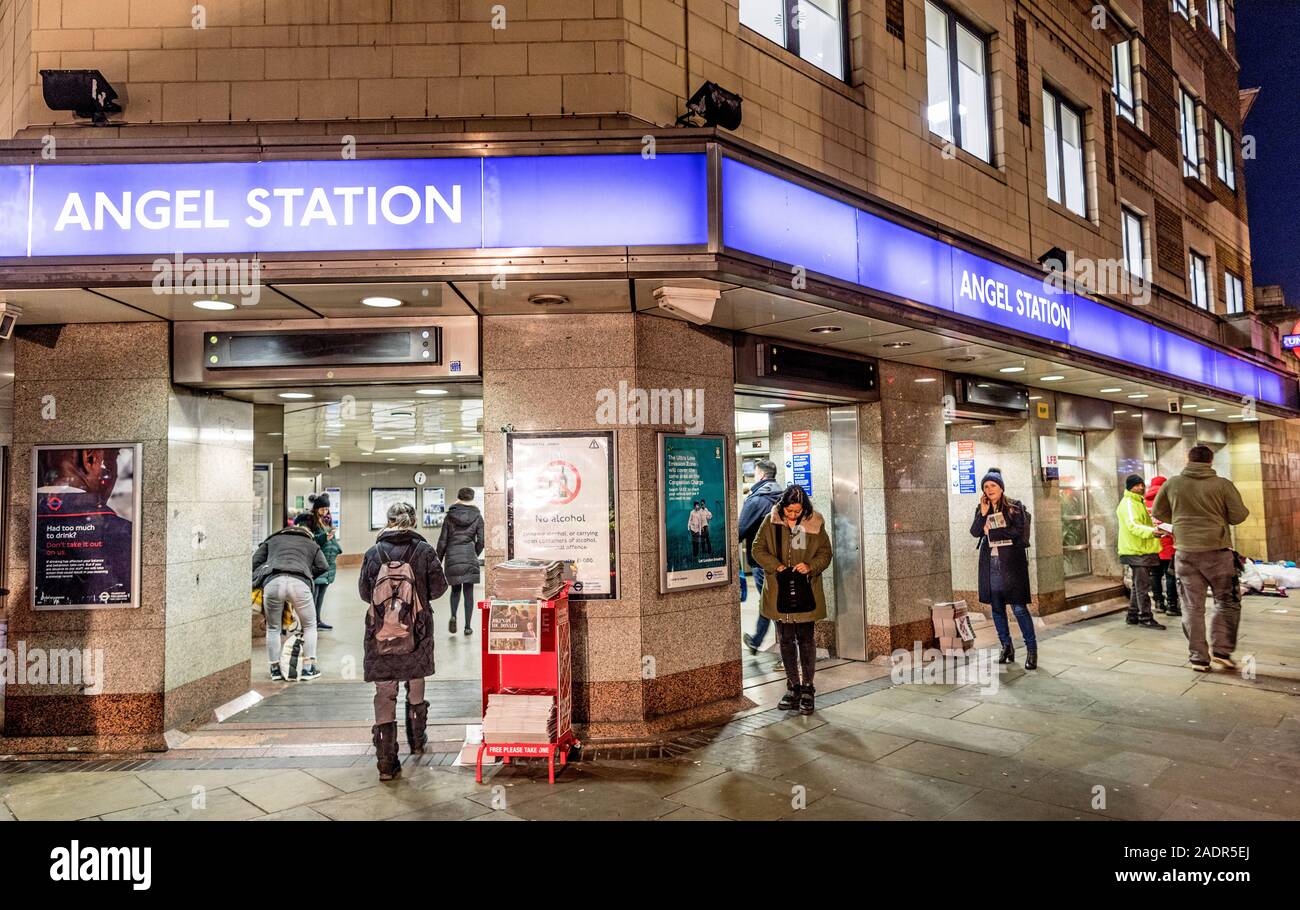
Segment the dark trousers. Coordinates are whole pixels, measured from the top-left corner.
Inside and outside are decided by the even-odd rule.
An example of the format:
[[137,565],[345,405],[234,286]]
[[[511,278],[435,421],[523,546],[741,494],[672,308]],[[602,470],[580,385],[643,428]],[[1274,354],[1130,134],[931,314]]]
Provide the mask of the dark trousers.
[[814,642],[814,622],[776,622],[777,634],[783,665],[787,675],[788,686],[793,689],[801,685],[802,674],[802,685],[812,687],[815,669],[816,653]]
[[1130,566],[1132,573],[1132,582],[1128,612],[1128,618],[1132,620],[1148,620],[1152,618],[1151,596],[1152,586],[1152,573],[1159,565],[1158,554],[1147,554],[1139,556],[1120,556],[1121,563]]
[[1000,643],[1005,647],[1013,644],[1005,608],[1010,606],[1015,617],[1027,649],[1036,650],[1036,638],[1032,616],[1026,604],[1009,604],[1001,594],[991,593],[990,598],[991,614]]
[[323,621],[323,604],[328,586],[328,583],[323,583],[319,582],[314,584],[314,603],[316,611],[316,618],[318,624]]
[[464,621],[469,624],[472,620],[472,613],[474,601],[474,582],[450,585],[450,614],[452,619],[456,618],[457,609],[463,596],[464,608]]
[[755,592],[760,606],[760,610],[757,620],[755,630],[752,636],[755,648],[760,647],[765,638],[772,622],[761,613],[761,591],[765,578],[765,573],[761,566],[754,563],[750,568]]
[[1161,559],[1159,567],[1155,568],[1152,573],[1152,594],[1157,610],[1165,610],[1172,614],[1177,614],[1179,610],[1179,601],[1177,589],[1177,580],[1172,559]]

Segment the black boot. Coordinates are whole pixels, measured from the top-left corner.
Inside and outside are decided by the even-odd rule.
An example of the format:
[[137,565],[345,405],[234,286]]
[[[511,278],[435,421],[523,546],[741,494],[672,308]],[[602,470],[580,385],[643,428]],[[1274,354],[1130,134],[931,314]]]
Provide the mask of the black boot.
[[400,776],[401,766],[398,756],[396,720],[391,722],[372,726],[372,736],[377,755],[377,764],[380,781],[388,781]]
[[1012,644],[1007,644],[1003,646],[1001,654],[998,661],[999,664],[1006,664],[1014,662],[1014,648]]
[[412,753],[422,753],[427,742],[426,728],[428,709],[428,701],[418,704],[406,704],[406,734],[409,747]]
[[788,685],[786,694],[782,698],[778,704],[778,710],[785,711],[792,711],[798,708],[800,700],[800,693],[801,687],[796,686],[792,687]]
[[799,702],[799,713],[804,716],[808,716],[814,713],[814,701],[815,687],[810,685],[801,686]]
[[1024,670],[1033,670],[1037,668],[1037,652],[1036,647],[1027,647],[1027,656],[1024,665]]

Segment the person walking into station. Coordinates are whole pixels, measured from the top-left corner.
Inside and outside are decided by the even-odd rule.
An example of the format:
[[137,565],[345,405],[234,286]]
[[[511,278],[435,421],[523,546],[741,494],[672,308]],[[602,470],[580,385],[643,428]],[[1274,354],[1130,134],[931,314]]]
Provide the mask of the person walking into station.
[[428,704],[425,697],[425,678],[435,672],[432,603],[447,590],[448,585],[434,548],[416,531],[416,513],[412,504],[401,502],[388,507],[387,525],[365,555],[358,582],[359,594],[370,606],[366,613],[364,643],[364,680],[375,683],[373,740],[380,780],[390,780],[401,774],[396,735],[396,707],[399,684],[406,683],[406,734],[411,753],[422,752],[426,743]]
[[1121,498],[1116,511],[1118,532],[1118,552],[1121,563],[1130,567],[1132,575],[1127,623],[1159,630],[1167,628],[1153,617],[1151,603],[1152,571],[1159,566],[1162,532],[1155,528],[1145,502],[1145,481],[1140,475],[1130,474],[1125,481],[1126,492]]
[[[1171,523],[1177,542],[1174,568],[1182,594],[1182,626],[1189,643],[1189,660],[1194,669],[1205,672],[1211,669],[1211,661],[1231,670],[1236,666],[1234,661],[1240,617],[1240,602],[1236,594],[1236,558],[1232,549],[1231,526],[1241,524],[1250,514],[1233,482],[1219,476],[1212,466],[1213,452],[1208,446],[1198,445],[1189,450],[1186,468],[1163,485],[1154,502],[1153,514],[1158,521]],[[1205,615],[1207,586],[1212,590],[1215,602],[1209,646],[1207,648]]]
[[816,656],[814,637],[815,622],[826,618],[825,596],[821,576],[832,561],[832,547],[823,516],[815,510],[803,487],[790,484],[762,522],[754,539],[752,553],[755,564],[762,567],[767,582],[763,585],[760,603],[763,616],[777,623],[777,636],[787,680],[787,692],[778,705],[779,710],[798,710],[804,716],[814,712],[814,679]]
[[281,623],[285,603],[289,605],[303,631],[303,665],[297,678],[301,681],[313,680],[321,676],[316,663],[318,637],[316,615],[312,588],[315,579],[327,572],[328,564],[309,527],[311,514],[303,512],[291,524],[271,535],[259,545],[253,556],[252,564],[254,585],[262,580],[263,596],[263,610],[266,621],[266,645],[272,681],[284,681],[280,665],[282,642]]
[[337,538],[337,530],[334,526],[331,513],[331,502],[328,492],[323,492],[309,499],[312,519],[309,526],[316,542],[321,548],[328,565],[328,570],[321,576],[314,580],[314,598],[317,621],[317,628],[321,631],[332,631],[333,627],[323,622],[323,605],[327,589],[335,581],[337,569],[337,556],[343,552]]
[[1033,620],[1028,607],[1032,599],[1026,550],[1029,545],[1027,511],[1023,503],[1006,497],[1004,480],[1000,468],[990,467],[981,482],[981,494],[970,530],[971,535],[978,538],[978,595],[981,602],[990,605],[992,618],[1002,647],[999,664],[1014,663],[1014,647],[1005,609],[1010,606],[1020,629],[1026,649],[1025,670],[1037,669],[1037,643]]
[[[753,558],[753,544],[762,523],[776,503],[781,499],[782,491],[775,479],[777,469],[775,463],[767,459],[756,462],[757,478],[744,502],[738,522],[738,539],[743,546],[755,590],[760,595],[765,579],[764,569]],[[770,626],[770,620],[760,611],[753,634],[745,633],[742,641],[753,655],[761,647]]]
[[485,547],[484,522],[479,509],[473,505],[474,492],[471,487],[459,489],[456,502],[447,512],[436,548],[437,554],[442,561],[447,582],[451,586],[449,632],[454,635],[457,630],[457,608],[463,602],[464,635],[471,635],[473,627],[474,586],[481,579],[478,560]]
[[[1168,533],[1161,538],[1160,565],[1153,570],[1152,593],[1155,604],[1155,611],[1173,616],[1181,616],[1173,561],[1175,556],[1175,539],[1172,533]],[[1159,491],[1168,478],[1158,475],[1151,478],[1144,497],[1148,512],[1152,513],[1154,502]]]

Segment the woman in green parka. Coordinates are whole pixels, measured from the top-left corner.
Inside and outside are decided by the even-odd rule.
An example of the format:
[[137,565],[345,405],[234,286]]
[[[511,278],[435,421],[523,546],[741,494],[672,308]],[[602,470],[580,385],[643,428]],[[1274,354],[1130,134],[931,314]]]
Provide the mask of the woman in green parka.
[[337,539],[337,529],[333,526],[330,497],[327,491],[310,498],[312,520],[309,529],[324,555],[328,566],[328,571],[314,580],[314,596],[317,619],[317,628],[322,631],[332,631],[332,626],[323,623],[323,604],[328,586],[332,584],[336,577],[336,560],[342,549]]
[[814,639],[815,622],[826,618],[825,596],[821,577],[832,561],[832,547],[823,516],[814,510],[810,499],[802,487],[790,484],[760,526],[752,548],[753,560],[762,567],[768,580],[762,588],[760,607],[763,616],[775,622],[782,660],[787,676],[787,692],[778,705],[781,710],[797,710],[804,715],[811,715],[814,709],[814,677],[816,654]]

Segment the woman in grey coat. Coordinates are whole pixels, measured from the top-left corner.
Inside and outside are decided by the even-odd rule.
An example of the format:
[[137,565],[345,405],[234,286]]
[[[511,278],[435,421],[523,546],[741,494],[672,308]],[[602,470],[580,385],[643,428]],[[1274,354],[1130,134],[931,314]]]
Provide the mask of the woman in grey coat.
[[448,510],[437,545],[437,554],[442,561],[446,578],[451,587],[449,632],[453,634],[457,631],[456,613],[460,601],[464,604],[464,635],[472,634],[474,599],[474,586],[480,579],[478,558],[484,549],[484,523],[481,513],[472,503],[474,492],[472,488],[461,488],[458,492],[458,502]]

